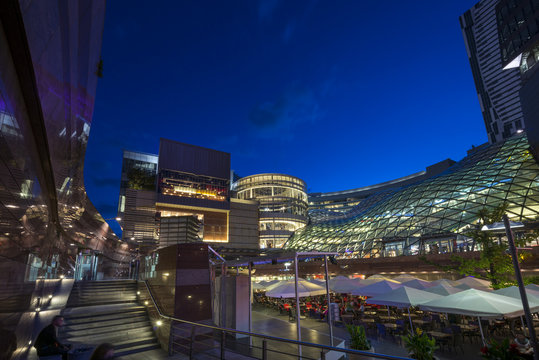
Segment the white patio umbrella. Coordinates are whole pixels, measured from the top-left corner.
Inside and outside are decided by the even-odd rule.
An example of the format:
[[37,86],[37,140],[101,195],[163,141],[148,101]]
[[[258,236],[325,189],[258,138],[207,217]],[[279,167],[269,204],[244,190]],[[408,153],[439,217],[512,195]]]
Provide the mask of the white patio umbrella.
[[539,291],[539,286],[535,284],[530,284],[526,286],[526,288],[531,290],[538,291]]
[[[281,298],[296,298],[295,285],[295,281],[293,278],[292,280],[284,281],[280,284],[274,287],[266,292],[266,296],[270,297]],[[324,287],[320,286],[301,278],[298,278],[298,297],[304,297],[311,296],[322,295],[326,294],[326,290]]]
[[443,296],[425,291],[405,286],[401,287],[379,296],[374,297],[366,300],[366,302],[370,304],[392,306],[400,308],[408,308],[409,319],[411,328],[413,333],[413,326],[409,310],[410,306],[416,306],[442,297]]
[[325,280],[315,279],[310,279],[309,281],[313,283],[321,286],[325,286]]
[[353,295],[368,296],[375,296],[384,294],[402,286],[402,284],[394,281],[383,280],[365,286],[361,286],[354,289],[349,293]]
[[368,277],[369,280],[373,280],[377,279],[384,280],[389,280],[389,278],[383,275],[379,274],[374,274],[376,275],[372,275]]
[[265,286],[265,290],[268,291],[279,285],[285,281],[283,280],[271,280],[273,281],[269,281]]
[[457,288],[452,286],[445,283],[441,283],[433,287],[425,289],[425,291],[436,294],[440,295],[445,296],[457,293],[463,291],[463,289]]
[[459,284],[455,281],[446,279],[439,279],[432,282],[432,283],[436,285],[445,284],[454,287]]
[[[519,288],[515,286],[511,286],[511,287],[504,288],[493,291],[494,294],[502,295],[507,296],[518,299],[520,300],[521,298]],[[536,291],[526,288],[526,292],[528,299],[529,302],[534,302],[539,303],[539,291]]]
[[252,284],[252,288],[255,290],[263,290],[265,289],[265,285],[261,282],[259,283],[253,282]]
[[412,280],[418,279],[418,278],[413,276],[409,274],[403,274],[391,279],[397,281],[398,281],[402,283],[405,282]]
[[[483,317],[501,317],[499,316],[514,317],[519,316],[523,314],[522,304],[520,300],[506,296],[496,294],[475,289],[469,289],[458,293],[450,295],[419,305],[420,308],[424,310],[442,313],[450,313],[478,317],[481,334],[484,343],[484,338],[480,318]],[[539,310],[539,304],[534,303],[530,303],[530,307],[533,312]]]
[[359,280],[359,286],[365,286],[373,284],[378,282],[385,281],[391,282],[397,284],[402,284],[398,281],[396,281],[392,279],[376,278],[373,279],[369,278],[367,279],[365,279]]
[[478,289],[482,290],[485,288],[490,288],[490,282],[486,280],[476,278],[471,276],[467,276],[456,281],[457,285],[454,286],[457,286],[463,284],[467,285],[470,288]]
[[359,283],[355,280],[349,278],[345,276],[338,276],[329,280],[329,288],[333,291],[337,293],[348,293],[353,290],[359,287]]
[[434,286],[431,282],[419,279],[415,279],[404,282],[402,282],[402,285],[420,290],[426,289]]

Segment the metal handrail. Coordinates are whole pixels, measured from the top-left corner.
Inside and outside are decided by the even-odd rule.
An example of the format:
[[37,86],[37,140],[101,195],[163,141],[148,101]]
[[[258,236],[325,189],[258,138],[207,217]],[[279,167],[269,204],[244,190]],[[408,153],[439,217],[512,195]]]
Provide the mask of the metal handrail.
[[151,289],[148,283],[148,280],[143,280],[147,289],[153,304],[159,314],[162,318],[183,323],[225,332],[256,337],[266,340],[270,340],[317,348],[324,350],[341,352],[349,354],[354,354],[367,356],[376,358],[392,360],[412,360],[412,359],[403,357],[381,354],[357,350],[341,348],[332,346],[324,345],[289,339],[268,335],[255,333],[239,330],[208,325],[176,318],[165,314],[162,312],[154,297]]

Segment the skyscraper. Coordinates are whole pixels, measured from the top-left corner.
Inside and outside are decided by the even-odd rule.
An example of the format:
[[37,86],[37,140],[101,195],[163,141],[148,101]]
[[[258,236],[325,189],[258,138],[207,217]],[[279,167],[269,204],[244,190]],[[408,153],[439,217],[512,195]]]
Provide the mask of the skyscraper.
[[472,72],[490,144],[509,138],[520,130],[525,129],[519,93],[522,81],[518,69],[503,70],[496,17],[496,6],[499,0],[482,0],[460,17],[460,23]]

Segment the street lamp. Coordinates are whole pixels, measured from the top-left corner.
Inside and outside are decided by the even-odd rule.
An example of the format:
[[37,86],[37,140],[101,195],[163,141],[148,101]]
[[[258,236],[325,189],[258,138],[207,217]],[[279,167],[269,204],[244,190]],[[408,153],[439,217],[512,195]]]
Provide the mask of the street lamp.
[[525,288],[523,282],[513,237],[512,228],[520,228],[524,227],[524,223],[510,222],[507,215],[505,213],[502,218],[504,223],[495,223],[491,225],[484,225],[481,230],[484,231],[494,231],[502,229],[505,229],[509,247],[509,251],[512,258],[515,274],[519,289],[521,299],[528,329],[531,343],[534,350],[534,360],[539,360],[539,354],[534,326]]

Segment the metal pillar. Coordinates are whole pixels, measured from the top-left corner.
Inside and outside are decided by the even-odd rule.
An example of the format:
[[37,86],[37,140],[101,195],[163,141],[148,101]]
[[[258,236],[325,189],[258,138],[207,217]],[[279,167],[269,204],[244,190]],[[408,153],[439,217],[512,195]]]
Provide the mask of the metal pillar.
[[226,276],[227,268],[226,264],[223,263],[221,269],[221,321],[221,325],[222,327],[226,327]]
[[327,302],[328,306],[327,308],[328,320],[330,339],[330,346],[334,346],[333,338],[332,319],[330,308],[330,303],[329,280],[329,273],[328,268],[327,255],[324,255],[324,260],[326,287]]
[[409,322],[410,322],[412,336],[414,333],[413,325],[410,313],[410,308],[408,307]]
[[[295,254],[295,260],[294,258],[295,268],[295,290],[296,308],[296,312],[297,334],[297,340],[301,342],[301,336],[300,315],[300,306],[299,302],[298,285],[298,256],[299,255]],[[301,345],[298,345],[298,355],[300,359],[302,355],[302,349]]]
[[486,344],[486,340],[485,340],[483,331],[480,317],[479,316],[477,317],[478,321],[479,327],[482,340],[484,346],[488,345]]
[[[252,328],[252,285],[251,281],[252,273],[252,264],[253,263],[249,262],[248,267],[249,283],[248,287],[249,293],[249,309],[248,318],[249,324],[248,331],[251,332]],[[249,344],[251,347],[252,343],[252,339],[250,335],[249,337]]]
[[534,360],[539,360],[539,351],[535,331],[532,317],[527,297],[526,290],[524,286],[520,269],[513,237],[508,217],[505,213],[503,219],[509,246],[509,250],[512,258],[515,274],[519,289],[525,317],[528,328],[530,340],[532,346],[534,350]]

